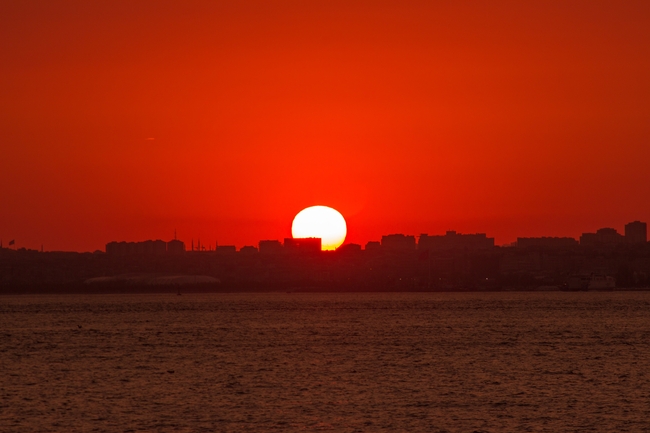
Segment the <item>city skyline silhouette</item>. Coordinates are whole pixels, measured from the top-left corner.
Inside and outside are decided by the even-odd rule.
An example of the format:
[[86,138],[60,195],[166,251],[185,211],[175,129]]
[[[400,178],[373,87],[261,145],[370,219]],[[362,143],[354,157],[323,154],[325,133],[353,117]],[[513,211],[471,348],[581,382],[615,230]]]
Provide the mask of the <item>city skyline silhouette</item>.
[[[585,245],[590,246],[604,243],[614,245],[628,243],[647,243],[647,223],[636,220],[626,224],[622,233],[611,227],[602,227],[590,232],[583,232],[578,236],[556,236],[550,233],[546,233],[539,236],[516,236],[515,241],[502,244],[495,243],[495,238],[491,238],[491,246],[516,246],[522,239],[531,240],[551,239],[566,240],[564,246],[579,245]],[[187,251],[215,251],[219,245],[219,240],[205,240],[201,243],[201,236],[192,237],[187,245]],[[167,242],[158,237],[154,239],[127,240],[123,239],[110,241],[103,245],[118,243],[162,242],[175,244],[182,243],[185,251],[186,242],[177,239],[177,230],[174,230],[174,236]],[[422,231],[418,234],[409,233],[400,235],[410,236],[417,240],[418,244],[421,237],[439,237],[443,235],[447,236],[456,234],[457,230],[447,230],[443,233],[426,233]],[[260,242],[273,238],[268,236],[252,244],[229,244],[221,243],[221,245],[238,251],[244,248],[257,247]],[[5,243],[0,237],[0,248],[5,247],[12,249],[35,249],[24,245],[16,244],[15,238]],[[351,245],[367,245],[377,241],[379,239],[370,239],[360,244],[348,242],[347,237],[341,246]],[[485,237],[487,233],[457,233],[462,236],[468,235]],[[273,240],[291,239],[292,235]],[[43,243],[38,250],[45,251]],[[47,248],[47,251],[65,251]],[[308,236],[307,238],[318,238],[318,236]],[[177,251],[177,245],[172,248]],[[380,238],[386,237],[385,233]],[[196,250],[194,247],[196,240]]]
[[650,244],[647,237],[647,222],[634,221],[626,224],[624,234],[607,227],[582,234],[579,239],[567,237],[518,237],[516,242],[505,246],[495,245],[495,240],[484,233],[467,234],[451,231],[442,234],[387,234],[364,245],[345,243],[334,250],[328,250],[319,237],[267,239],[239,248],[234,245],[213,244],[193,239],[187,244],[175,236],[173,240],[112,241],[105,244],[105,250],[88,253],[38,251],[14,245],[0,249],[0,294],[58,293],[154,293],[179,290],[199,292],[397,292],[519,291],[524,290],[548,291],[567,290],[646,290],[650,282]]

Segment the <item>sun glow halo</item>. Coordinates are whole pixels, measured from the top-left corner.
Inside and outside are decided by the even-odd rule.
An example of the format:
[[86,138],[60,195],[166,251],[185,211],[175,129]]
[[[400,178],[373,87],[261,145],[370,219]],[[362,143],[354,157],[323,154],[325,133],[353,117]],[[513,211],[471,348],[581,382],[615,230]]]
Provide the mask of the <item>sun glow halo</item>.
[[292,225],[292,236],[295,238],[311,238],[309,237],[321,238],[322,242],[322,250],[334,250],[344,242],[347,232],[347,228],[345,220],[339,212],[332,208],[325,206],[313,206],[304,209],[295,216]]

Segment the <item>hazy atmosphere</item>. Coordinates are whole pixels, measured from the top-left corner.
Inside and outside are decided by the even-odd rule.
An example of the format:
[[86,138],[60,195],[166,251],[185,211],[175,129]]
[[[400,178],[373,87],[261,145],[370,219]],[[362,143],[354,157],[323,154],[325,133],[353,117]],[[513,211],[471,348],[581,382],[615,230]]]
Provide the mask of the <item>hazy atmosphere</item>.
[[650,5],[647,1],[487,2],[240,1],[235,3],[200,1],[6,1],[0,3],[0,141],[2,145],[0,179],[0,238],[31,249],[93,251],[113,240],[172,239],[175,230],[186,243],[192,238],[240,246],[290,236],[292,218],[304,207],[323,204],[341,211],[348,223],[348,241],[362,244],[388,233],[440,234],[448,229],[486,233],[502,245],[520,236],[573,236],[602,227],[622,229],[625,222],[650,219],[650,25]]

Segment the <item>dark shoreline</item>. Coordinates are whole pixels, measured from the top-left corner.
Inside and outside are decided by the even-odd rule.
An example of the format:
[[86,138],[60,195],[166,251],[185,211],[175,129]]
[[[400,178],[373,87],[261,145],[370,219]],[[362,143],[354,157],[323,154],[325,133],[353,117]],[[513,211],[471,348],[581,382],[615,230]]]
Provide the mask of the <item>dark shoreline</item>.
[[275,284],[271,285],[249,285],[245,286],[224,284],[219,285],[209,284],[201,284],[180,286],[176,285],[160,285],[156,286],[132,284],[103,284],[91,285],[80,283],[70,284],[34,285],[22,285],[0,286],[0,296],[29,295],[62,295],[75,294],[79,295],[126,294],[170,294],[174,295],[212,293],[294,293],[298,294],[303,293],[487,293],[510,292],[635,292],[650,291],[649,287],[637,288],[620,288],[597,290],[568,290],[557,287],[545,286],[534,288],[529,287],[495,288],[451,288],[430,290],[417,288],[409,289],[399,289],[392,287],[356,287],[331,285],[327,286],[302,286]]

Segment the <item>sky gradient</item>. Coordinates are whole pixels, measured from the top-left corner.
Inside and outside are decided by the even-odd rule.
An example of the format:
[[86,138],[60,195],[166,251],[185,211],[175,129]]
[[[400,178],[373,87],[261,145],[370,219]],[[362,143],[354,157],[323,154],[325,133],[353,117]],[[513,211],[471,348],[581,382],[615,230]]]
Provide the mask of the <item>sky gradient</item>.
[[292,217],[305,207],[322,204],[338,209],[348,221],[348,242],[364,243],[390,233],[439,234],[450,228],[464,233],[485,232],[500,245],[521,236],[574,236],[606,226],[622,230],[625,222],[650,219],[650,1],[431,2],[339,1],[4,1],[0,4],[0,238],[32,249],[93,251],[113,240],[173,239],[174,231],[187,243],[200,237],[203,244],[256,245],[258,240],[290,237]]

